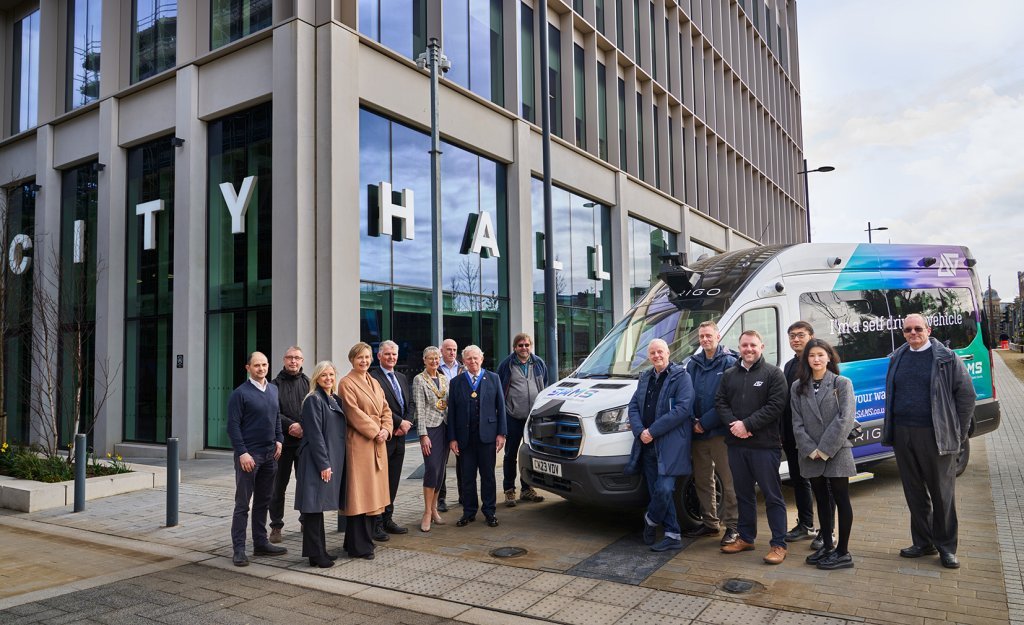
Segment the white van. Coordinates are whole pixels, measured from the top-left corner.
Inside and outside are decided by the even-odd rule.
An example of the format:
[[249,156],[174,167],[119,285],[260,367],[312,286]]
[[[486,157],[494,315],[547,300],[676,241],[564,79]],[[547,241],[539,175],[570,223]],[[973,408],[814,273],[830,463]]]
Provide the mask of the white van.
[[[946,245],[799,244],[787,246],[764,246],[706,258],[686,267],[681,263],[665,265],[658,280],[571,375],[544,390],[533,407],[520,453],[521,474],[527,483],[576,502],[613,507],[646,505],[647,492],[639,476],[622,475],[632,444],[626,407],[637,385],[638,374],[647,368],[646,348],[652,338],[662,338],[669,344],[673,362],[683,362],[698,349],[697,328],[702,321],[715,320],[722,331],[722,344],[735,351],[740,333],[753,328],[765,338],[764,360],[781,367],[792,356],[785,329],[798,319],[810,322],[817,337],[834,345],[842,360],[841,372],[853,381],[863,435],[855,442],[854,455],[859,465],[892,457],[891,448],[880,446],[888,355],[903,342],[902,319],[912,312],[929,317],[933,337],[945,343],[964,360],[973,379],[978,399],[971,430],[972,437],[997,429],[1000,414],[991,372],[992,362],[974,258],[966,247]],[[683,524],[699,522],[699,504],[689,480],[679,486],[677,499]],[[958,475],[969,460],[969,444],[959,458]]]

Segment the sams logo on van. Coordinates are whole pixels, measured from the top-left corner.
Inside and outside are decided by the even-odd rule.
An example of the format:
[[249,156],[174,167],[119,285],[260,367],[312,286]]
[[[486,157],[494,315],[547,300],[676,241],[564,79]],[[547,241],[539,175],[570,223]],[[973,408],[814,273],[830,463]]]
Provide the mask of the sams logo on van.
[[599,391],[589,389],[554,388],[546,395],[549,397],[559,397],[567,399],[578,399],[580,400],[589,398],[597,394]]

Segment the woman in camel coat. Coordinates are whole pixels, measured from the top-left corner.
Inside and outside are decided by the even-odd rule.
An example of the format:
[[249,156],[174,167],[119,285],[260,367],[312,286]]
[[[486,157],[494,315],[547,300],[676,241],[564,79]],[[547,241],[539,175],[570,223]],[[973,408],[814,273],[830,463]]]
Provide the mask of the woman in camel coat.
[[353,368],[339,383],[339,392],[347,422],[345,494],[342,511],[347,517],[344,548],[350,557],[373,559],[372,516],[381,514],[390,501],[386,442],[392,435],[393,423],[391,413],[382,388],[368,373],[372,358],[371,346],[361,341],[350,349],[349,358]]

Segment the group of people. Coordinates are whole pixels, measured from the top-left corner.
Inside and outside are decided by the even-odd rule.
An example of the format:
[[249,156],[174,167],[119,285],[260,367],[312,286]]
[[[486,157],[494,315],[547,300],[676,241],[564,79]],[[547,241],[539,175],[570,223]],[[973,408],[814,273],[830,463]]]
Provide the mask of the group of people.
[[[379,343],[376,368],[371,345],[359,341],[348,352],[351,370],[342,377],[332,361],[318,361],[309,377],[303,372],[303,351],[295,345],[285,351],[283,367],[277,377],[268,382],[269,364],[265,354],[253,351],[246,364],[247,378],[229,397],[227,430],[234,451],[236,498],[231,530],[234,565],[247,566],[246,535],[251,501],[253,553],[258,556],[277,556],[288,552],[281,546],[285,496],[294,466],[296,476],[295,505],[303,533],[303,555],[313,567],[330,568],[338,558],[327,551],[324,512],[336,511],[345,517],[344,551],[352,558],[374,559],[374,543],[389,540],[389,535],[409,532],[392,518],[404,460],[406,436],[415,428],[423,458],[423,513],[418,530],[429,533],[433,524],[444,524],[441,513],[447,511],[445,479],[449,453],[455,454],[461,515],[455,525],[463,527],[474,521],[481,510],[488,526],[497,527],[496,454],[504,452],[504,482],[505,506],[544,500],[524,482],[516,499],[517,454],[532,403],[549,381],[545,363],[532,352],[532,338],[523,332],[513,338],[513,351],[492,373],[482,368],[484,353],[476,344],[464,348],[460,364],[457,343],[451,338],[423,350],[424,369],[411,380],[396,370],[400,346],[389,340]],[[270,533],[265,527],[269,511]]]
[[[812,325],[800,320],[788,327],[788,338],[795,355],[782,369],[764,361],[762,336],[753,329],[740,334],[737,356],[722,345],[718,326],[710,320],[697,327],[701,349],[683,366],[669,360],[669,347],[663,339],[651,339],[646,352],[652,368],[642,374],[628,410],[634,445],[627,470],[643,472],[651,500],[644,517],[643,540],[654,552],[682,549],[681,537],[713,537],[725,530],[720,544],[722,553],[733,554],[756,549],[757,517],[755,485],[762,491],[771,538],[765,564],[781,564],[791,541],[813,539],[806,563],[828,571],[855,566],[849,547],[853,519],[848,480],[857,472],[851,448],[857,411],[852,380],[839,374],[837,351],[826,341],[815,338]],[[954,352],[930,336],[932,330],[923,315],[911,314],[901,324],[907,342],[891,354],[887,373],[882,444],[892,446],[910,513],[912,545],[899,552],[909,559],[938,553],[942,566],[958,569],[955,488],[956,456],[968,434],[976,396],[968,371]],[[677,477],[692,474],[702,509],[702,525],[682,534],[673,498]],[[789,531],[779,471],[784,450],[796,496],[798,520]],[[715,472],[722,482],[721,518],[716,505]],[[818,532],[813,529],[814,505],[818,505]],[[838,512],[838,539],[833,529]]]

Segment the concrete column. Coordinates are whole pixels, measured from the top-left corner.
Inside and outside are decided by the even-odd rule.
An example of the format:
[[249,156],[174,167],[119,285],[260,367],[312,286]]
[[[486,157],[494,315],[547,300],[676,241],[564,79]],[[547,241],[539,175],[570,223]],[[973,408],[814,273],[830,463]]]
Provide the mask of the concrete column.
[[507,257],[509,279],[510,329],[512,333],[522,331],[534,335],[533,292],[532,280],[535,254],[533,234],[531,184],[532,146],[534,138],[529,124],[521,120],[514,121],[513,144],[514,160],[508,167]]
[[[196,2],[179,2],[176,23],[176,56],[175,61],[178,66],[182,66],[192,61],[198,56],[200,49],[198,40],[200,31],[197,24],[199,7]],[[203,47],[204,51],[208,46],[209,37],[208,30],[205,37],[206,43]],[[208,27],[209,21],[207,17],[205,23]]]
[[[100,453],[113,451],[113,445],[121,441],[123,433],[123,370],[125,302],[126,178],[126,151],[117,144],[119,101],[115,98],[108,98],[100,102],[98,149],[98,160],[107,166],[98,173],[98,191],[97,250],[86,250],[86,255],[94,254],[97,265],[95,353],[95,391],[97,401],[106,391],[107,400],[97,415],[94,433],[94,448]],[[83,417],[92,407],[83,406]]]
[[[271,367],[275,372],[286,347],[296,344],[310,350],[315,343],[316,297],[315,165],[316,159],[316,75],[307,69],[316,65],[316,32],[313,26],[303,21],[292,20],[275,29],[273,40],[273,131],[272,154],[274,164],[272,193],[273,213],[272,243],[274,258],[272,269],[272,315]],[[293,262],[281,262],[283,256]]]
[[65,3],[54,0],[40,0],[39,5],[40,21],[39,66],[37,110],[37,122],[40,126],[49,122],[64,111],[64,86],[66,78],[66,66],[65,57],[67,42],[66,20],[60,18],[67,14]]
[[359,206],[359,97],[354,85],[359,84],[359,43],[357,35],[332,23],[317,28],[316,41],[316,249],[319,262],[316,280],[316,353],[334,358],[343,375],[349,368],[346,358],[350,346],[359,340],[359,281],[351,278],[359,275],[359,211],[366,208]]
[[[185,140],[185,144],[175,152],[174,261],[175,286],[173,303],[172,332],[173,357],[175,364],[171,377],[173,393],[171,435],[180,438],[179,452],[182,458],[191,458],[205,447],[205,396],[207,388],[205,342],[207,293],[206,289],[207,189],[207,143],[206,124],[199,119],[199,67],[187,64],[178,71],[176,77],[175,136]],[[182,367],[178,369],[177,360],[182,357]]]
[[612,278],[612,317],[617,320],[622,317],[631,305],[629,292],[630,260],[630,245],[628,223],[629,218],[628,207],[623,205],[624,187],[631,183],[624,172],[618,171],[615,176],[615,205],[610,208],[610,220],[612,257],[610,271]]
[[130,2],[119,2],[115,0],[105,0],[102,7],[101,32],[101,57],[99,98],[107,98],[129,84],[130,80],[131,48],[131,32],[134,26],[130,25],[132,12]]

